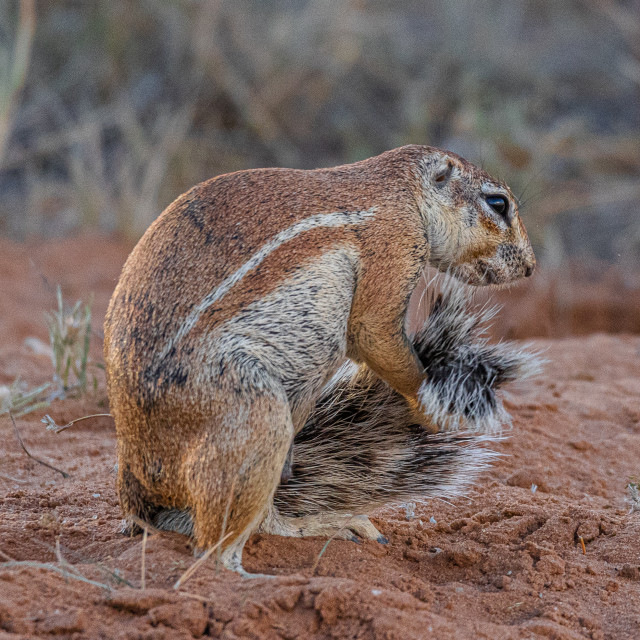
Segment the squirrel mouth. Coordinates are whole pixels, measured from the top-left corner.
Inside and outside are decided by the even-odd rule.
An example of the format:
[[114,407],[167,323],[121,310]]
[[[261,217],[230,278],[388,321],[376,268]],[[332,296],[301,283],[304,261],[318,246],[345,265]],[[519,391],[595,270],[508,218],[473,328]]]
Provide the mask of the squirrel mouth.
[[502,279],[498,277],[497,273],[485,262],[480,260],[477,265],[477,270],[483,285],[494,285],[502,283]]
[[478,260],[474,262],[458,265],[448,270],[448,273],[460,281],[473,286],[480,286],[499,285],[504,283],[504,279],[500,277],[498,273],[484,260]]
[[507,286],[516,280],[527,276],[527,270],[523,270],[515,272],[501,264],[496,265],[485,259],[479,259],[472,262],[464,263],[448,268],[445,272],[466,284],[477,287],[491,286],[498,287]]

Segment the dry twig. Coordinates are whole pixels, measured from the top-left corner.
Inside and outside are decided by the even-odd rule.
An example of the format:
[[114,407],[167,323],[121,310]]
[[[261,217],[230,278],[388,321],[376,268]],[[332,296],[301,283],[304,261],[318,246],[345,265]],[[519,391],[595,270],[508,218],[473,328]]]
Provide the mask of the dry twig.
[[55,433],[59,433],[69,428],[74,424],[81,421],[88,419],[99,417],[114,417],[109,413],[101,413],[97,414],[93,414],[81,417],[73,420],[63,425],[58,425],[48,413],[40,421],[45,425],[47,430],[55,431]]
[[[87,557],[76,551],[63,546],[60,542],[60,538],[56,538],[56,548],[44,542],[36,540],[37,544],[50,551],[54,552],[60,562],[61,552],[63,548],[66,554],[74,559],[78,563],[89,565],[98,570],[105,576],[113,580],[118,584],[127,586],[135,589],[135,585],[130,582],[111,569],[99,562]],[[64,562],[73,567],[67,560],[63,558]],[[13,560],[15,559],[7,557],[8,560]],[[0,552],[0,555],[7,555]]]
[[163,532],[149,523],[134,514],[129,514],[126,518],[135,524],[143,530],[146,530],[150,533],[155,535]]
[[321,558],[327,549],[331,541],[335,539],[338,534],[347,528],[352,519],[349,519],[344,525],[334,532],[334,534],[327,540],[311,568],[311,575],[314,576]]
[[225,536],[228,521],[228,517],[230,510],[235,488],[236,481],[237,477],[234,477],[232,484],[230,488],[229,495],[227,503],[225,510],[222,527],[220,535],[220,539],[217,544],[218,549],[217,560],[217,571],[219,571],[220,562],[222,549],[221,544],[224,539],[229,536]]
[[176,590],[189,579],[202,564],[211,556],[213,552],[217,550],[225,540],[232,536],[234,532],[232,531],[219,539],[217,543],[211,547],[187,569],[176,582],[173,587]]
[[69,478],[70,476],[68,473],[32,455],[27,449],[22,439],[11,411],[9,411],[9,416],[12,422],[15,433],[19,443],[25,454],[36,462],[44,466],[61,474],[65,478]]
[[44,563],[32,561],[7,561],[9,562],[0,563],[0,571],[4,569],[9,569],[21,567],[29,567],[43,569],[55,572],[66,578],[80,581],[90,585],[99,587],[112,592],[112,587],[103,583],[91,580],[75,573],[71,573],[68,571],[51,563]]

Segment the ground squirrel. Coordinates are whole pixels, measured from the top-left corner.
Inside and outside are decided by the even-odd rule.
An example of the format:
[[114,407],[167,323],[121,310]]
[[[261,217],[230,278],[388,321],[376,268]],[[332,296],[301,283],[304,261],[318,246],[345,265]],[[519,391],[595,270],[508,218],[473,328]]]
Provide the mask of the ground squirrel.
[[[187,513],[198,548],[208,548],[225,536],[221,559],[226,566],[242,573],[242,548],[254,529],[299,535],[319,530],[293,516],[279,514],[273,500],[296,435],[309,420],[324,389],[347,359],[366,366],[373,379],[380,379],[405,401],[412,423],[449,429],[456,408],[450,397],[439,397],[425,365],[404,330],[408,300],[426,264],[473,285],[503,284],[533,273],[535,259],[509,187],[452,153],[425,146],[406,146],[358,163],[320,170],[260,169],[227,174],[198,185],[174,201],[148,229],[127,260],[109,306],[105,324],[105,356],[110,404],[117,425],[118,490],[123,513],[161,523],[164,514]],[[346,515],[327,513],[315,515],[325,533],[343,527]],[[361,536],[378,538],[380,534],[366,519],[348,526]]]

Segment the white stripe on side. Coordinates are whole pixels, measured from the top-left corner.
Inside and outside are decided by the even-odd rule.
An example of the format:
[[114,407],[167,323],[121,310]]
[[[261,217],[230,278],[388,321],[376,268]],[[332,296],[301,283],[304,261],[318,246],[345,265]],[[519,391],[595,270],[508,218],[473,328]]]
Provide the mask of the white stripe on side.
[[285,243],[307,231],[318,228],[330,228],[361,224],[375,215],[375,206],[365,211],[347,212],[336,212],[314,215],[293,225],[279,233],[270,240],[246,262],[227,278],[215,289],[208,294],[199,304],[194,307],[178,330],[175,336],[169,342],[158,357],[158,362],[166,357],[176,343],[186,336],[196,324],[204,312],[210,307],[225,296],[246,274],[260,265],[266,257]]

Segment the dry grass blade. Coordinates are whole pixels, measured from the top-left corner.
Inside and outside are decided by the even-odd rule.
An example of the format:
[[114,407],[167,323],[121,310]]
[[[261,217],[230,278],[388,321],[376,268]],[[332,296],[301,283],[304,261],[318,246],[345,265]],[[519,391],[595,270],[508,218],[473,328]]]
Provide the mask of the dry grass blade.
[[0,563],[0,571],[4,569],[9,569],[23,567],[30,567],[48,570],[59,574],[68,579],[76,580],[94,586],[99,587],[108,591],[112,591],[112,587],[106,584],[91,580],[79,574],[71,573],[68,571],[51,563],[44,563],[32,561],[7,561],[9,562]]
[[56,290],[57,309],[45,315],[47,323],[52,353],[52,360],[55,371],[55,377],[65,392],[71,388],[76,388],[83,393],[87,390],[87,370],[91,333],[91,302],[83,304],[79,299],[70,310],[65,307],[63,300],[60,285]]
[[0,414],[12,412],[15,417],[20,417],[36,410],[45,408],[50,405],[50,397],[46,392],[50,390],[52,384],[49,382],[30,390],[25,388],[24,383],[18,378],[8,387],[2,387],[0,391]]
[[6,474],[0,473],[0,478],[4,479],[5,481],[12,482],[20,484],[27,484],[30,482],[29,481],[17,478],[13,476],[10,476]]
[[630,482],[627,486],[628,496],[627,500],[631,507],[630,509],[630,513],[640,511],[640,482]]
[[235,486],[236,482],[236,478],[234,477],[232,484],[230,488],[229,495],[223,519],[223,522],[220,537],[222,538],[218,541],[217,548],[218,546],[217,565],[219,571],[222,546],[221,548],[221,543],[225,538],[226,529],[228,521],[228,518],[234,494]]
[[63,425],[58,425],[48,413],[40,420],[46,427],[46,429],[59,433],[69,428],[78,422],[92,418],[103,417],[114,417],[109,413],[101,413],[97,414],[92,414],[75,419]]
[[36,23],[36,13],[35,0],[21,0],[20,4],[19,21],[11,62],[0,74],[1,83],[0,88],[0,161],[2,161],[9,136],[11,119],[20,92],[26,80]]
[[138,526],[143,530],[150,532],[152,534],[160,534],[163,532],[149,523],[134,514],[128,514],[127,519]]
[[[97,569],[103,575],[113,580],[118,584],[127,586],[135,589],[135,585],[130,582],[111,569],[99,562],[85,556],[77,551],[68,548],[64,548],[65,553],[72,558],[78,563],[86,565],[91,565],[91,567]],[[62,552],[63,546],[60,542],[60,538],[57,538],[55,548],[44,542],[35,541],[42,547],[54,552],[59,562],[62,557]],[[69,567],[75,567],[64,558],[63,561]],[[7,557],[6,560],[13,560],[15,559]],[[0,555],[7,555],[0,552]]]
[[70,476],[68,473],[32,455],[25,446],[20,434],[13,416],[11,412],[9,412],[9,416],[13,425],[14,431],[21,447],[27,456],[32,459],[36,462],[48,468],[61,474],[65,478],[69,478]]
[[143,533],[141,549],[141,589],[146,589],[146,549],[149,533],[156,534],[160,533],[160,531],[137,516],[132,514],[128,517],[130,521],[134,523],[138,526],[143,529]]
[[197,570],[201,565],[205,563],[210,556],[218,549],[225,540],[232,536],[234,532],[231,532],[220,538],[216,544],[211,547],[187,569],[173,586],[174,590],[178,590]]
[[143,532],[142,546],[141,555],[141,589],[146,589],[146,547],[148,536],[148,531],[146,527]]
[[211,598],[199,595],[194,593],[181,591],[177,594],[188,599],[193,599],[205,603],[210,603],[212,602]]
[[84,577],[75,567],[66,561],[62,555],[60,543],[60,539],[59,535],[56,539],[55,554],[61,569],[62,569],[77,576]]
[[314,563],[311,568],[311,575],[314,576],[321,558],[326,551],[331,541],[334,540],[339,533],[348,528],[348,526],[352,519],[350,519],[331,536],[326,542],[317,557]]

